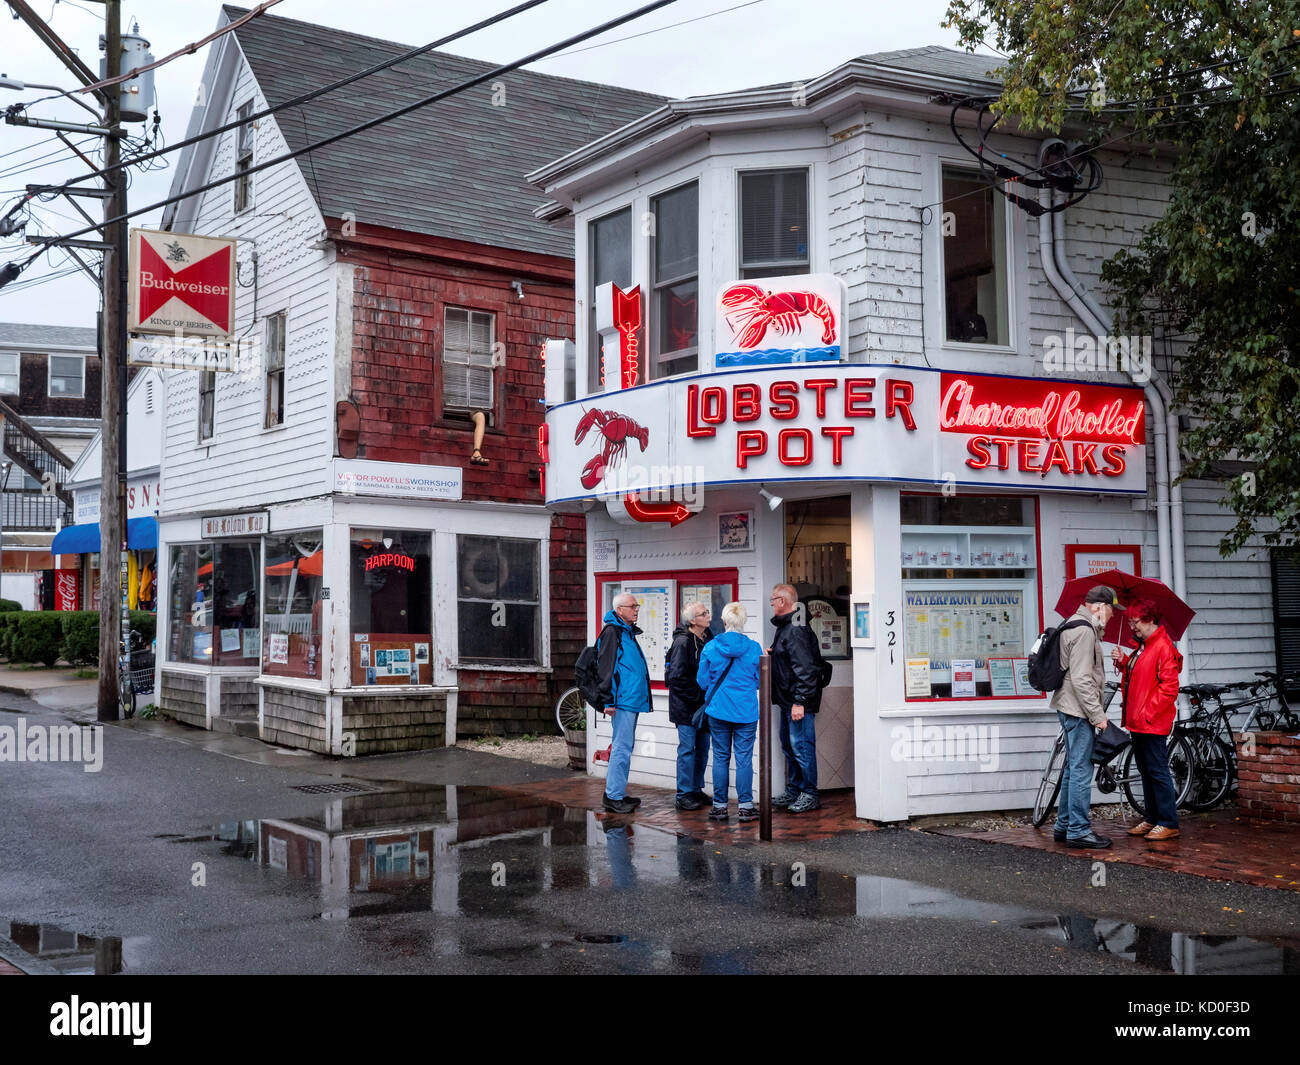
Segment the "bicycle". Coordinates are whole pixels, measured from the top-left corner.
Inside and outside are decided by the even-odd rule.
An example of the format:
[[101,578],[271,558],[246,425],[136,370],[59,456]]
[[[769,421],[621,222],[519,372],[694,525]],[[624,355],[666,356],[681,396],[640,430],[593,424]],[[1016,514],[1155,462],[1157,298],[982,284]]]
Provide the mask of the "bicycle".
[[[1145,816],[1146,809],[1143,792],[1141,775],[1138,770],[1133,746],[1130,740],[1123,745],[1107,763],[1096,767],[1094,784],[1102,794],[1112,794],[1122,789],[1125,801],[1139,814]],[[1059,795],[1061,776],[1065,765],[1066,747],[1064,730],[1060,730],[1040,781],[1032,815],[1034,828],[1041,827],[1049,817]],[[1178,806],[1185,801],[1192,782],[1193,756],[1187,740],[1180,736],[1172,739],[1169,749],[1169,761]],[[1104,684],[1105,697],[1102,709],[1107,712],[1119,688],[1118,682],[1108,681]]]
[[562,733],[573,730],[586,729],[586,712],[587,704],[580,689],[575,686],[564,691],[557,701],[555,716]]
[[125,718],[134,718],[137,706],[137,695],[152,694],[154,690],[155,653],[152,647],[145,648],[143,634],[131,629],[129,636],[130,648],[125,669],[119,668],[119,702]]

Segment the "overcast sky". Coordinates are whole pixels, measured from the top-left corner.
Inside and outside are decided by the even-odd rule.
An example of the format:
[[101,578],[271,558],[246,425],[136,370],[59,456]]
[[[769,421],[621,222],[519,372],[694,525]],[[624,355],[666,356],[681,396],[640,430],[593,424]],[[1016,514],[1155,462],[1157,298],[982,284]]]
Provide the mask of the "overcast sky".
[[[956,32],[940,28],[948,0],[679,0],[675,4],[595,38],[571,52],[541,61],[529,69],[678,96],[717,92],[760,84],[807,79],[863,53],[934,44],[956,46]],[[508,2],[432,3],[428,0],[283,0],[269,12],[416,46],[512,5]],[[456,43],[450,51],[502,63],[640,6],[635,0],[552,0],[544,5]],[[51,252],[0,293],[0,321],[93,326],[99,303],[97,287],[80,271],[34,285],[26,281],[73,267],[63,252]],[[50,131],[0,125],[0,214],[30,182],[55,183],[85,171]],[[209,34],[217,25],[221,5],[203,0],[124,0],[124,30],[135,18],[159,58]],[[72,88],[75,80],[25,25],[0,15],[0,72],[20,80]],[[155,77],[163,132],[168,142],[183,140],[207,48],[157,69]],[[103,6],[70,0],[31,0],[33,7],[50,25],[96,71]],[[65,199],[34,207],[38,233],[67,232],[85,225]],[[137,206],[167,197],[171,168],[132,175],[131,202]],[[75,122],[93,122],[92,115],[64,99],[54,99],[31,108],[32,116]],[[29,253],[31,249],[17,236],[0,239],[0,264]],[[30,88],[23,92],[0,89],[0,107],[47,94]],[[133,225],[156,224],[160,213],[132,220]],[[87,209],[98,218],[99,203],[86,200]]]

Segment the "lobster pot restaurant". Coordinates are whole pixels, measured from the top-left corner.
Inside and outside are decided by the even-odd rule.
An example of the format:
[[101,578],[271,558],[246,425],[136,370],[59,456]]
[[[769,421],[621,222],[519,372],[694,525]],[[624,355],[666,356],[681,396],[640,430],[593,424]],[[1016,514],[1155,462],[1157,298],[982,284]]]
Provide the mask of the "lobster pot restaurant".
[[[674,628],[688,602],[706,603],[720,632],[722,605],[737,599],[749,611],[748,634],[766,647],[774,636],[767,599],[773,584],[790,583],[799,594],[796,622],[810,626],[834,671],[816,725],[821,789],[854,788],[858,816],[890,821],[939,812],[1028,806],[1058,724],[1044,697],[1027,685],[1027,651],[1045,624],[1056,624],[1055,601],[1066,578],[1111,567],[1139,568],[1141,531],[1077,544],[1076,528],[1134,528],[1132,498],[1146,493],[1145,412],[1142,389],[1042,377],[1004,376],[882,362],[847,363],[825,318],[843,310],[843,288],[833,276],[764,279],[769,290],[789,281],[825,302],[827,317],[811,299],[790,310],[791,328],[776,351],[744,343],[744,321],[714,335],[735,338],[734,349],[715,352],[712,371],[641,383],[628,369],[630,329],[619,330],[617,312],[602,316],[605,391],[574,401],[563,393],[573,346],[551,341],[547,349],[548,413],[541,443],[548,506],[587,512],[589,639],[618,592],[632,592],[641,604],[639,626],[653,685],[653,711],[639,722],[631,780],[674,788],[677,733],[668,720],[663,670]],[[589,773],[606,771],[591,755],[609,744],[609,723],[590,714]],[[784,780],[779,741],[774,743],[774,775]]]

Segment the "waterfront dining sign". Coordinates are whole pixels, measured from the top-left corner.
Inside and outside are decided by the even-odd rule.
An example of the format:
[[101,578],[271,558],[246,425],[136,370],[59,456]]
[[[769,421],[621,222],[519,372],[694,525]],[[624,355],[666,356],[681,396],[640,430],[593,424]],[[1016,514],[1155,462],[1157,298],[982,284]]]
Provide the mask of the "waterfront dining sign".
[[547,413],[547,502],[690,485],[796,480],[880,480],[917,484],[1136,494],[1145,493],[1145,411],[1142,389],[1062,380],[962,373],[889,365],[782,365],[677,378],[556,406]]

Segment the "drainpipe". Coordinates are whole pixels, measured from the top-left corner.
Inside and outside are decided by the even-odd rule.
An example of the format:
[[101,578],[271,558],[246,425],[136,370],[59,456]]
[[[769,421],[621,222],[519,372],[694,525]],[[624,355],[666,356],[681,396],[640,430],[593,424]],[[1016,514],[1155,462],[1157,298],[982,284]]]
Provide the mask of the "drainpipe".
[[[1142,382],[1145,396],[1152,409],[1152,422],[1156,438],[1157,527],[1160,579],[1186,602],[1186,583],[1184,513],[1181,485],[1175,483],[1181,471],[1181,458],[1178,445],[1179,426],[1171,389],[1152,367],[1150,382]],[[1045,267],[1049,280],[1097,337],[1111,335],[1113,320],[1070,269],[1064,246],[1064,212],[1051,215],[1051,268]],[[1040,254],[1045,264],[1044,239],[1049,215],[1040,217]],[[1038,201],[1045,206],[1052,206],[1055,192],[1040,189]],[[1190,642],[1185,635],[1179,644],[1190,662]],[[1077,308],[1080,303],[1087,313],[1082,315]],[[1063,282],[1069,292],[1063,291],[1057,281]]]

